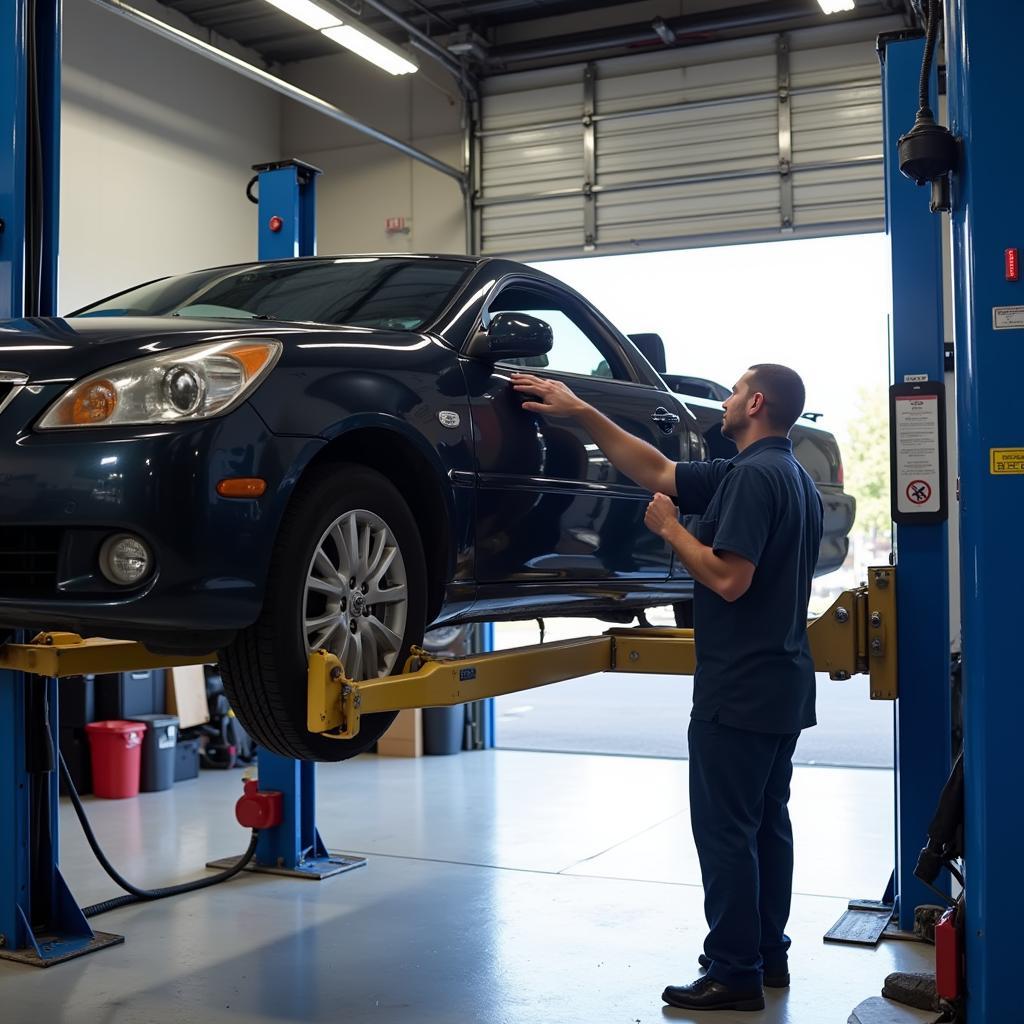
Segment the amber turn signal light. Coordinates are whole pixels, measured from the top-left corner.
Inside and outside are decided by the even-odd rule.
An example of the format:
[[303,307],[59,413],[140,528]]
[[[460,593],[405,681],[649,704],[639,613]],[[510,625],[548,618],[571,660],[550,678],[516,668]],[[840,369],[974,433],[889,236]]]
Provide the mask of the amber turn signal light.
[[217,493],[222,497],[237,498],[254,498],[262,496],[266,492],[267,486],[266,481],[261,478],[252,478],[243,477],[239,478],[227,478],[220,481],[216,486]]
[[117,391],[113,383],[104,378],[93,382],[76,394],[72,403],[64,414],[64,420],[67,425],[82,425],[99,424],[110,418],[116,409],[118,400]]

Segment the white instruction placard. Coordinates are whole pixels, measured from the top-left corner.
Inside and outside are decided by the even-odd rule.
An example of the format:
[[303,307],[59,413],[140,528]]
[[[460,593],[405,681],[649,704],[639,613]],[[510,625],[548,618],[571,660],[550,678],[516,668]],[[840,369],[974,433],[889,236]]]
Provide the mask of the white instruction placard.
[[938,394],[923,394],[911,396],[896,396],[895,411],[896,502],[898,512],[908,514],[939,512],[942,506],[941,491],[940,403]]
[[993,330],[1024,330],[1024,304],[1014,306],[993,307]]

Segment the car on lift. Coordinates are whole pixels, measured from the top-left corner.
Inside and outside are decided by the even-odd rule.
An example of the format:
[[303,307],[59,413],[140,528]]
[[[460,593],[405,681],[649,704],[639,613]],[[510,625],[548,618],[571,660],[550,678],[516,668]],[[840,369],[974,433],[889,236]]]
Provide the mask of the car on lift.
[[[485,258],[385,255],[320,257],[222,267],[156,280],[61,317],[0,323],[0,622],[10,628],[42,628],[141,641],[156,652],[197,655],[216,651],[229,699],[247,731],[270,750],[303,759],[341,760],[368,748],[390,724],[393,715],[366,716],[356,740],[332,740],[306,730],[305,667],[310,651],[327,648],[360,680],[398,671],[428,625],[576,614],[625,621],[655,605],[687,605],[694,584],[668,547],[643,526],[649,495],[616,469],[575,422],[546,420],[524,410],[508,379],[516,368],[564,379],[586,400],[678,462],[720,453],[720,404],[672,392],[649,359],[584,298],[550,276],[512,261]],[[798,427],[797,453],[821,489],[830,516],[818,571],[836,568],[844,558],[854,503],[843,491],[839,450],[832,435],[809,424]]]

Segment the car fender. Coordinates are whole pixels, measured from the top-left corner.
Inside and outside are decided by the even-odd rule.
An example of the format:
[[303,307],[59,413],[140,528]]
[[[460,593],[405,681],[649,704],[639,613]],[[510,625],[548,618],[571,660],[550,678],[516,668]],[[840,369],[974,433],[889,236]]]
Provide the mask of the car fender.
[[[475,495],[475,477],[473,473],[446,466],[438,452],[420,431],[399,417],[383,413],[359,413],[327,427],[319,437],[320,446],[304,448],[302,464],[293,467],[292,475],[298,487],[307,473],[332,462],[355,462],[376,468],[390,477],[405,497],[426,534],[442,531],[441,544],[430,545],[429,535],[424,538],[433,577],[440,583],[472,578],[473,507]],[[418,475],[416,479],[394,478],[388,444],[380,442],[386,437],[398,441],[417,458],[428,476]],[[363,436],[355,446],[349,446],[346,440]],[[371,432],[377,437],[377,444],[368,444]]]

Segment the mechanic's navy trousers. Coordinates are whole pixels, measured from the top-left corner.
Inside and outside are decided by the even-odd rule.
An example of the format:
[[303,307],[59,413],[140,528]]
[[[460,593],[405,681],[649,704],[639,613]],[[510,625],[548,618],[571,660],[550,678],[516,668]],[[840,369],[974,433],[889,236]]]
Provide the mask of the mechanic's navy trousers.
[[724,984],[741,990],[760,986],[763,974],[785,973],[790,939],[784,934],[792,897],[793,843],[788,807],[793,755],[799,734],[770,734],[732,728],[715,721],[691,720],[689,728],[689,786],[692,828],[701,867],[705,896],[705,914],[710,929],[703,950],[712,963],[707,974]]

